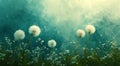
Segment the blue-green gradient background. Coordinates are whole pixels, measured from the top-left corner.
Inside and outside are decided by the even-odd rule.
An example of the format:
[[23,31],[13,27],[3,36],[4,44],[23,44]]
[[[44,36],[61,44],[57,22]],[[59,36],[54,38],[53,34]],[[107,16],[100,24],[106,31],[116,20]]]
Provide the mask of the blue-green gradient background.
[[[106,43],[107,45],[107,42],[112,40],[117,42],[119,45],[120,39],[120,3],[119,5],[120,0],[83,0],[85,1],[79,0],[0,0],[0,39],[3,40],[5,36],[9,37],[12,41],[14,39],[13,35],[14,33],[17,29],[21,29],[25,31],[26,35],[26,37],[24,41],[26,42],[29,36],[28,31],[29,26],[34,25],[39,25],[42,31],[39,37],[45,40],[45,44],[47,44],[47,41],[51,39],[55,39],[57,42],[57,47],[60,48],[71,49],[72,51],[72,44],[69,43],[71,42],[73,42],[79,39],[76,36],[76,30],[80,28],[81,29],[85,29],[85,27],[87,24],[91,24],[95,26],[96,27],[96,31],[95,34],[92,35],[90,41],[90,47],[93,47],[98,46],[101,44]],[[87,38],[87,34],[84,39],[83,37],[80,41],[81,46],[84,46],[85,43]],[[35,41],[38,38],[34,38]]]

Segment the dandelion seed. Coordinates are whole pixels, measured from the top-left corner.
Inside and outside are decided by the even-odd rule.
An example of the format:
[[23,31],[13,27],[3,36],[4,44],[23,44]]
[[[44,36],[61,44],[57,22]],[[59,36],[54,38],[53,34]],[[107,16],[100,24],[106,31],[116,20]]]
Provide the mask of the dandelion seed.
[[31,27],[30,25],[29,32],[30,34],[35,37],[39,36],[41,32],[41,28],[40,30],[39,26],[33,25]]
[[76,32],[76,35],[79,37],[84,37],[85,35],[85,31],[80,29],[79,28]]
[[86,27],[86,31],[90,34],[94,34],[96,30],[94,26],[92,25],[87,25]]
[[48,45],[50,48],[54,48],[56,45],[56,41],[54,40],[50,40],[48,41]]
[[21,40],[25,38],[25,34],[23,30],[17,30],[14,34],[15,41],[16,40]]

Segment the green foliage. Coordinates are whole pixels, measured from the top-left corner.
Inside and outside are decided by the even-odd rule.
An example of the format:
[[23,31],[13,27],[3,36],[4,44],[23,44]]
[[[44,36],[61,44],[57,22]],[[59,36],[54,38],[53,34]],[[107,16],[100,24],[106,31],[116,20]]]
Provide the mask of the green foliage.
[[[87,53],[85,54],[78,53],[78,54],[76,53],[74,54],[70,52],[65,52],[65,50],[60,52],[55,52],[58,50],[54,50],[54,49],[49,52],[51,53],[46,54],[42,51],[47,50],[49,51],[49,48],[47,48],[41,44],[43,44],[43,39],[41,43],[41,40],[36,42],[38,42],[40,46],[38,46],[35,48],[31,50],[23,48],[20,48],[19,46],[19,52],[18,50],[17,52],[18,48],[12,48],[11,45],[12,45],[16,42],[10,40],[7,38],[4,43],[1,40],[0,45],[0,65],[3,66],[120,66],[120,49],[115,42],[112,41],[108,44],[110,48],[109,47],[109,51],[103,51],[104,47],[101,47],[100,48],[98,47],[94,49],[90,50],[90,48],[87,48]],[[21,42],[21,47],[26,44],[26,43]],[[9,48],[5,48],[4,45],[8,47]],[[20,52],[20,55],[17,54]],[[101,53],[99,52],[100,50],[101,52]],[[101,48],[102,48],[102,50],[100,49]],[[84,53],[84,50],[83,51]]]

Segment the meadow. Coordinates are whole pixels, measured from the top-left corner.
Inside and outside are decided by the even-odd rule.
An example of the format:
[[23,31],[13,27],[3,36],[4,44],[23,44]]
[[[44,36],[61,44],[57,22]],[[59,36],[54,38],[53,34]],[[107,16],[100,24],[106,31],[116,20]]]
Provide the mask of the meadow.
[[[76,32],[76,36],[80,38],[78,39],[84,39],[85,35],[88,34],[88,39],[86,41],[85,47],[82,47],[82,53],[74,53],[76,52],[75,50],[72,54],[70,50],[66,50],[64,49],[60,51],[56,48],[57,43],[58,42],[53,39],[49,40],[47,43],[48,47],[43,44],[44,42],[45,41],[41,39],[37,36],[39,36],[41,32],[41,29],[36,25],[32,25],[29,29],[30,38],[29,38],[27,42],[24,42],[25,34],[23,30],[16,30],[16,32],[14,34],[14,40],[9,39],[9,37],[5,37],[3,41],[0,41],[0,65],[7,66],[119,66],[120,64],[120,49],[118,45],[115,41],[112,41],[112,40],[107,43],[101,44],[101,46],[100,47],[90,48],[89,49],[89,45],[90,37],[95,33],[96,29],[93,25],[87,25],[86,28],[86,33],[84,30],[78,29]],[[32,39],[35,37],[37,37],[39,38],[35,41],[34,42],[38,45],[34,47],[30,46],[35,43],[32,43]],[[107,51],[103,51],[106,50],[106,47],[108,47]],[[79,50],[79,48],[76,49]]]

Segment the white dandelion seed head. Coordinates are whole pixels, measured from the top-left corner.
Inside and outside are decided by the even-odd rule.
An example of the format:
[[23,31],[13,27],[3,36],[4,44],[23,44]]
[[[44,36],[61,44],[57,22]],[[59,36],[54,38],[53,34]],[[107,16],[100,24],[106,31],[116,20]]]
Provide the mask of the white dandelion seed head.
[[86,27],[86,31],[90,34],[94,34],[96,30],[94,26],[92,25],[87,25]]
[[48,45],[50,48],[54,48],[56,45],[57,44],[55,40],[49,40],[48,43]]
[[35,25],[31,25],[33,26],[30,26],[29,31],[30,34],[35,37],[39,36],[41,32],[41,28],[40,30],[39,26]]
[[80,29],[79,28],[76,32],[76,35],[79,37],[84,37],[85,35],[85,31]]
[[24,31],[19,29],[20,30],[17,30],[14,34],[15,41],[16,40],[21,40],[25,38],[25,34]]

